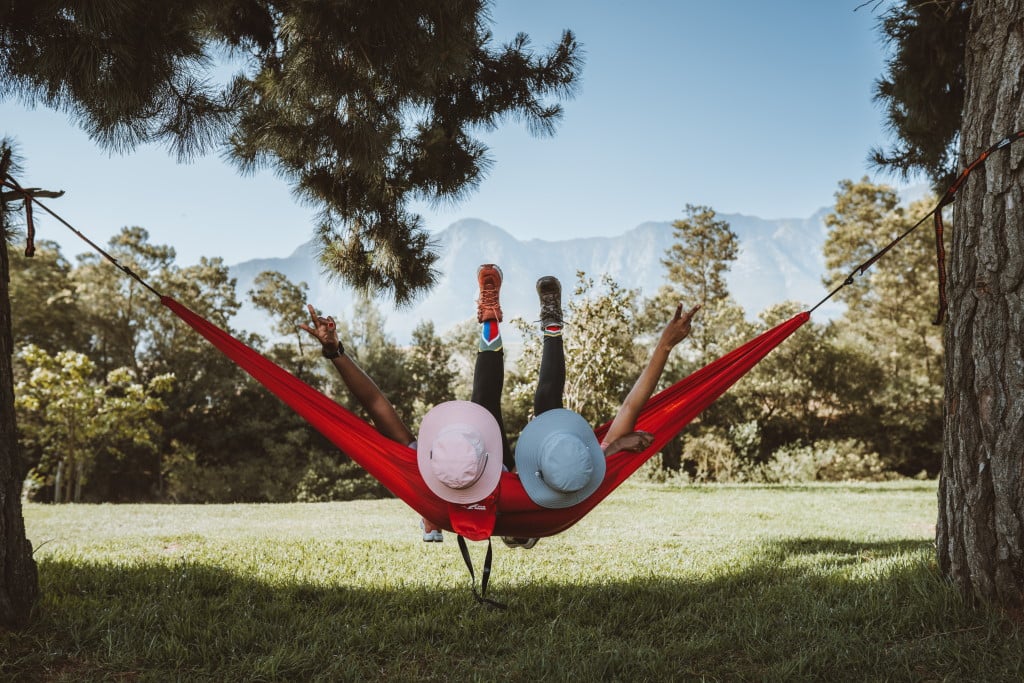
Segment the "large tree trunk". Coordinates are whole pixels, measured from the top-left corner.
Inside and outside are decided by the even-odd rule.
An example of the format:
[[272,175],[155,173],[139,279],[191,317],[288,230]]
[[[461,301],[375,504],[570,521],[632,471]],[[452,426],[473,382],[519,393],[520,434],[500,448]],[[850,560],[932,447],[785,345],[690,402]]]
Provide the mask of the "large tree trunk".
[[[1024,142],[994,153],[967,181],[954,202],[948,317],[945,329],[946,377],[945,447],[940,485],[937,548],[939,566],[968,596],[999,604],[1018,614],[1024,602],[1024,327]],[[966,94],[959,156],[965,165],[996,141],[1024,127],[1024,7],[1021,0],[975,0],[965,55]]]
[[9,296],[9,262],[3,212],[0,211],[0,306],[0,625],[15,627],[25,625],[38,596],[38,580],[31,544],[26,537],[20,497],[24,474],[19,452],[15,428],[12,362],[13,343],[11,310]]

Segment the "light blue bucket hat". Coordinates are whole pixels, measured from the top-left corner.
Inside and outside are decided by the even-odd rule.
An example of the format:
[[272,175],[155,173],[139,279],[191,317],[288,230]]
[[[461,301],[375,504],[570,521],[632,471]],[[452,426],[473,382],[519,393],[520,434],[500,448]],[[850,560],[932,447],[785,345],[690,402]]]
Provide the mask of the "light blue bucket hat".
[[604,479],[606,468],[605,456],[591,427],[580,414],[561,408],[546,411],[530,422],[520,435],[515,452],[516,468],[525,491],[534,503],[542,507],[559,509],[573,506],[583,501],[595,492]]

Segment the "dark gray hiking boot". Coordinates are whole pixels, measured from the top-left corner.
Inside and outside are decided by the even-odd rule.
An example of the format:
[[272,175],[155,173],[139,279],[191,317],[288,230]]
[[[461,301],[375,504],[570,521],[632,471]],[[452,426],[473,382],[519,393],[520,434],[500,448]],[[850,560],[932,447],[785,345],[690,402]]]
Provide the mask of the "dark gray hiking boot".
[[541,306],[540,317],[542,328],[554,325],[561,327],[563,323],[563,314],[561,304],[561,286],[559,280],[553,276],[544,276],[537,280],[536,287]]

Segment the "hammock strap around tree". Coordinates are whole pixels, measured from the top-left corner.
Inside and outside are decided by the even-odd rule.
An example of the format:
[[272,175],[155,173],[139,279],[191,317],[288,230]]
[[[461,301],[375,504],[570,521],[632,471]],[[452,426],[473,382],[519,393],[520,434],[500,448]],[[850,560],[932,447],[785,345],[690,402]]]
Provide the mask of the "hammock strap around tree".
[[932,324],[939,325],[943,322],[945,312],[947,308],[944,233],[942,214],[942,208],[953,201],[955,195],[972,172],[984,164],[990,155],[996,151],[1010,146],[1013,142],[1024,137],[1024,129],[1005,137],[991,146],[966,167],[950,186],[935,206],[911,227],[899,235],[888,244],[850,272],[846,279],[808,311],[812,313],[844,287],[853,284],[855,276],[861,275],[891,249],[925,222],[930,215],[934,217],[936,259],[938,275],[938,312]]

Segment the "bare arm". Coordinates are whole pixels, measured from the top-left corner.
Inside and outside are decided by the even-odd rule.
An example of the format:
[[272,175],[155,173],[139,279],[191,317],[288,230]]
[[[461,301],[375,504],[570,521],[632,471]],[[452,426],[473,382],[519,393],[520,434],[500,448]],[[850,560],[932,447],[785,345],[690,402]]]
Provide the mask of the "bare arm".
[[[416,439],[398,415],[393,405],[369,376],[349,357],[343,353],[331,360],[350,392],[369,415],[371,420],[378,431],[385,436],[405,446]],[[336,326],[332,318],[319,316],[312,305],[307,305],[313,325],[300,324],[299,327],[317,339],[325,349],[331,350],[339,348]]]
[[663,371],[672,349],[690,334],[692,316],[701,308],[697,306],[684,314],[680,303],[673,317],[664,328],[647,364],[622,404],[605,437],[605,454],[610,455],[621,450],[627,450],[638,452],[646,449],[653,440],[653,436],[645,432],[634,432],[633,430],[640,412],[652,394]]

